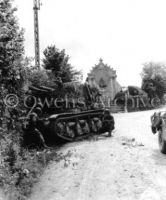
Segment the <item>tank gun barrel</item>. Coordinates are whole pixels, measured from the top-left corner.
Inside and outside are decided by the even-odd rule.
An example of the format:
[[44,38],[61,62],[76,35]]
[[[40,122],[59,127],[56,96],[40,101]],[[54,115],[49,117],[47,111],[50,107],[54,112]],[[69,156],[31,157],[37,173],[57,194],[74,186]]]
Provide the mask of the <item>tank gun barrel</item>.
[[43,89],[33,86],[29,86],[29,88],[31,91],[44,93],[49,92],[47,90]]
[[54,88],[43,86],[38,87],[49,92],[54,92],[56,90]]

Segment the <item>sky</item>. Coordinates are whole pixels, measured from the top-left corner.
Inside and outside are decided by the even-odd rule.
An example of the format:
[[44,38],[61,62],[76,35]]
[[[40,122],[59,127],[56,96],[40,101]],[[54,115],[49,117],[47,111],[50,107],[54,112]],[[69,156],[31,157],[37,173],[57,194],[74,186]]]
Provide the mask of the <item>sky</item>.
[[[54,45],[61,50],[65,49],[67,54],[70,56],[70,63],[77,69],[82,71],[85,79],[87,74],[95,64],[98,64],[100,58],[117,72],[117,79],[121,86],[134,85],[141,86],[141,78],[140,74],[144,63],[149,62],[159,62],[166,63],[166,0],[41,0],[42,5],[39,14],[39,25],[40,43],[41,59],[43,56],[43,52],[46,47],[50,45]],[[15,5],[17,6],[18,10],[16,14],[18,17],[20,25],[25,29],[25,45],[26,55],[34,57],[34,32],[33,9],[33,0],[15,0]]]

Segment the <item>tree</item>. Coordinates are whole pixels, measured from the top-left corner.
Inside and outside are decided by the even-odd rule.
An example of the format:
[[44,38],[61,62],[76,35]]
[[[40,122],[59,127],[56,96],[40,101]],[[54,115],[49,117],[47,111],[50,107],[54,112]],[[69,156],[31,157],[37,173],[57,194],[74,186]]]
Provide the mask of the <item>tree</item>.
[[17,9],[12,7],[12,0],[0,0],[0,82],[4,84],[5,88],[8,88],[8,90],[12,90],[16,91],[20,86],[21,80],[22,80],[21,73],[21,63],[23,59],[24,49],[23,43],[24,39],[24,37],[23,30],[19,28],[18,22],[16,17],[14,14]]
[[49,77],[45,69],[39,70],[41,69],[36,69],[32,67],[30,67],[26,69],[26,74],[28,83],[26,83],[34,86],[49,86],[53,85],[52,81]]
[[65,50],[60,50],[58,49],[54,46],[48,46],[44,51],[43,67],[47,70],[50,70],[53,74],[54,78],[60,77],[62,80],[62,82],[70,82],[77,79],[78,76],[81,76],[81,72],[74,69],[72,65],[70,64],[69,63],[69,57],[70,56],[66,55]]
[[166,67],[164,64],[160,63],[157,63],[151,62],[149,63],[145,63],[141,74],[142,80],[142,89],[147,93],[150,98],[159,97],[161,100],[166,91]]

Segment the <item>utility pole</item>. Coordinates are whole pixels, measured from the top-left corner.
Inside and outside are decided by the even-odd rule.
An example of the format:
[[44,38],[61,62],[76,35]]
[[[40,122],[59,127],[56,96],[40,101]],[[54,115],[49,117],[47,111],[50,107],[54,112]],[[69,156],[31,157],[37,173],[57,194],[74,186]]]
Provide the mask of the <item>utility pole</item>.
[[35,66],[39,68],[40,70],[40,53],[39,38],[39,29],[38,14],[38,10],[40,10],[40,4],[41,6],[40,1],[41,0],[34,0],[34,8],[33,6],[34,14],[34,33],[35,49]]

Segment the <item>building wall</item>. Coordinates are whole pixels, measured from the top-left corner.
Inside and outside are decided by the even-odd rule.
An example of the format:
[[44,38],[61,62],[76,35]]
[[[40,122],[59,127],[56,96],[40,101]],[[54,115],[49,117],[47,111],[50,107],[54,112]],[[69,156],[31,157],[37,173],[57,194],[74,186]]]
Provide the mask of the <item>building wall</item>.
[[121,90],[121,86],[120,85],[117,81],[116,79],[117,79],[116,71],[108,65],[104,64],[102,59],[100,59],[99,63],[93,67],[89,74],[88,75],[88,79],[91,85],[92,84],[96,84],[100,90],[104,97],[105,96],[111,99],[112,100],[113,100],[117,92],[119,92]]

